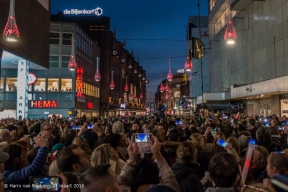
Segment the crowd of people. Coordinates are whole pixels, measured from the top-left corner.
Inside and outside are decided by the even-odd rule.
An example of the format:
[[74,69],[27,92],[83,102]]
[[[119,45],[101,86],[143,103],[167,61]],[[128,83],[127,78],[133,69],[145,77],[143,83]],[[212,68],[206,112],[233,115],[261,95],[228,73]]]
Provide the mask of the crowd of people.
[[[140,192],[144,191],[151,192],[155,191],[170,192],[210,192],[255,191],[278,192],[287,191],[282,187],[270,181],[278,175],[288,178],[288,154],[287,145],[288,123],[287,118],[274,115],[268,117],[246,116],[240,113],[232,115],[207,110],[203,110],[203,112],[192,116],[173,116],[167,115],[161,118],[156,114],[146,116],[95,118],[61,118],[54,115],[47,119],[0,119],[0,191],[31,191],[31,179],[38,182],[49,178],[54,182],[49,185],[60,185],[53,188],[65,192]],[[253,144],[253,154],[250,162],[247,153]],[[149,147],[148,152],[142,150],[142,146]],[[41,186],[38,191],[46,191],[45,186]],[[244,168],[247,172],[247,176],[242,177]],[[138,134],[145,133],[143,137]]]

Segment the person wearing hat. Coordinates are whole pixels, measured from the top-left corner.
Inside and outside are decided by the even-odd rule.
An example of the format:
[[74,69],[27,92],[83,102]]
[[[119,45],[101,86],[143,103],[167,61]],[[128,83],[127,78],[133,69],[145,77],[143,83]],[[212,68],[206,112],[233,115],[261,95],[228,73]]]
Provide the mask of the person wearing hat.
[[4,166],[4,162],[8,160],[9,158],[9,154],[5,152],[0,151],[0,192],[4,192],[4,179],[2,175],[4,171],[5,167]]

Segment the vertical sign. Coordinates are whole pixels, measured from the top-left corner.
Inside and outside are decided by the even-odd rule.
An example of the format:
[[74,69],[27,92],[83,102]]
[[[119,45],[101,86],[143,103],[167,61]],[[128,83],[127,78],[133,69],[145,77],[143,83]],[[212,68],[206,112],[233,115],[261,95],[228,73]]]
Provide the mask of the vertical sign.
[[26,118],[28,114],[28,80],[29,66],[29,62],[28,62],[25,60],[19,60],[18,63],[17,90],[17,98],[16,117],[18,120],[20,115],[23,117],[21,118]]
[[83,76],[84,70],[83,68],[77,68],[76,71],[76,97],[81,97],[83,96],[82,92],[83,94],[82,90],[83,92],[83,78],[82,80]]

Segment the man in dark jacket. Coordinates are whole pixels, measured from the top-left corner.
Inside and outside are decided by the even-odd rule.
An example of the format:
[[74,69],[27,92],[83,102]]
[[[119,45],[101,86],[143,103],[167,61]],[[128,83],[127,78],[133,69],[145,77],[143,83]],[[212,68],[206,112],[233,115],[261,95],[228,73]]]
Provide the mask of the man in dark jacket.
[[86,140],[89,146],[92,150],[98,146],[99,141],[103,139],[105,136],[102,131],[102,127],[100,123],[94,123],[92,129],[89,129],[88,130],[87,125],[83,125],[80,130],[78,134],[78,136],[80,136]]

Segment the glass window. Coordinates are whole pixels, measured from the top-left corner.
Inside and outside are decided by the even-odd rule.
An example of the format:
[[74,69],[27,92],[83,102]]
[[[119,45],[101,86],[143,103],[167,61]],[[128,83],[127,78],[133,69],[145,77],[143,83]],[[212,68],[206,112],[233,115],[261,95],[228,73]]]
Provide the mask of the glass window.
[[61,91],[67,92],[67,91],[71,92],[72,90],[72,79],[61,79]]
[[50,55],[49,60],[49,68],[59,68],[59,56],[55,55]]
[[68,68],[68,63],[70,59],[70,56],[62,56],[62,68]]
[[63,36],[62,44],[65,45],[72,45],[72,33],[64,33],[62,34]]
[[14,93],[6,93],[5,96],[5,100],[17,100],[17,93],[16,92]]
[[59,100],[59,93],[55,93],[49,92],[47,95],[47,99],[50,100]]
[[34,94],[33,95],[33,100],[46,100],[46,93],[36,93]]
[[71,93],[61,93],[61,100],[72,100],[73,98],[73,94]]
[[0,91],[3,91],[4,89],[4,78],[0,78]]
[[59,91],[59,79],[49,78],[48,81],[48,91]]
[[50,32],[50,44],[55,44],[59,45],[59,41],[60,33],[58,32],[59,33],[55,32]]
[[6,78],[6,91],[17,91],[17,78]]
[[34,85],[34,91],[46,91],[46,79],[44,78],[38,78],[36,83]]
[[28,100],[32,100],[32,94],[30,92],[28,95]]

